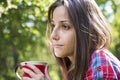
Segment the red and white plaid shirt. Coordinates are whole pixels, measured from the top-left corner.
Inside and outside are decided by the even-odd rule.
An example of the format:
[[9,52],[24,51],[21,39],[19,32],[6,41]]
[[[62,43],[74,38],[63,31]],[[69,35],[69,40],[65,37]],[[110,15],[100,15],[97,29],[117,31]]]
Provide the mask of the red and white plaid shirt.
[[100,50],[98,50],[94,51],[92,55],[91,56],[90,60],[90,64],[86,73],[84,80],[98,80],[102,78],[104,80],[120,80],[120,61],[111,53],[107,50],[106,49],[102,50],[104,49]]

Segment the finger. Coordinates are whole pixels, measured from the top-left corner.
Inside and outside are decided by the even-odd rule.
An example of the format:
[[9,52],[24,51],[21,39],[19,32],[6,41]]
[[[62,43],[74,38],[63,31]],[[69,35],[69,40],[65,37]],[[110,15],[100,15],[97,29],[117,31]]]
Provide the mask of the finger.
[[38,74],[35,78],[35,80],[46,80],[44,75]]
[[35,77],[37,75],[31,70],[26,68],[22,68],[22,71],[28,74],[32,77]]
[[45,68],[45,76],[46,80],[50,80],[50,78],[48,70],[49,67],[47,65]]
[[40,71],[41,70],[36,67],[36,66],[29,63],[29,64],[26,65],[31,68],[36,74],[44,74]]
[[23,77],[22,80],[33,80],[31,78],[27,77]]
[[32,79],[30,80],[44,80],[45,76],[42,74],[37,74],[35,73],[31,70],[26,68],[22,68],[22,71],[28,74],[29,74],[29,75]]
[[45,75],[48,75],[48,66],[46,66],[45,69]]

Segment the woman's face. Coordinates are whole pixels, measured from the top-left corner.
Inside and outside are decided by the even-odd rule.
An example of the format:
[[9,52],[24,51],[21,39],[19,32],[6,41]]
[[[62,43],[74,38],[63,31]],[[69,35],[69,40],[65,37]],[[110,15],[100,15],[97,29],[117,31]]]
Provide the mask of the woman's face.
[[75,30],[70,21],[67,10],[66,9],[64,6],[60,6],[56,8],[53,13],[53,18],[51,22],[52,28],[52,30],[50,38],[52,46],[53,49],[56,56],[59,57],[63,58],[64,57],[72,57],[74,52],[75,44]]

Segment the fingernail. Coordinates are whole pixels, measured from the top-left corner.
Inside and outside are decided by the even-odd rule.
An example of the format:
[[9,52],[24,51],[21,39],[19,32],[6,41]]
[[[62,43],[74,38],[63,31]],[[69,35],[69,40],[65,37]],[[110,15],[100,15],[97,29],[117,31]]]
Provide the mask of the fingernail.
[[25,62],[25,66],[26,65],[29,63]]

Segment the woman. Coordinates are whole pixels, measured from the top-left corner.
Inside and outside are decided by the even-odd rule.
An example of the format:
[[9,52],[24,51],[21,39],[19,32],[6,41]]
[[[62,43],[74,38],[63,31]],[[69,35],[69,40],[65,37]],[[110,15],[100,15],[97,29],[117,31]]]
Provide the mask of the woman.
[[[48,22],[49,24],[48,31],[50,38],[51,46],[53,50],[53,53],[60,67],[63,76],[63,80],[120,80],[120,61],[113,55],[107,50],[111,42],[111,36],[107,23],[97,5],[94,0],[56,0],[50,7],[48,13]],[[47,73],[47,71],[45,75],[39,71],[38,72],[36,67],[30,64],[27,66],[35,70],[33,72],[27,69],[21,69],[25,72],[31,75],[32,78],[23,77],[23,80],[48,80],[50,79]]]

